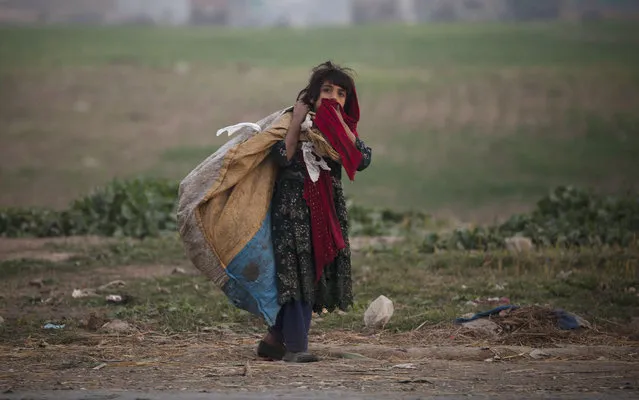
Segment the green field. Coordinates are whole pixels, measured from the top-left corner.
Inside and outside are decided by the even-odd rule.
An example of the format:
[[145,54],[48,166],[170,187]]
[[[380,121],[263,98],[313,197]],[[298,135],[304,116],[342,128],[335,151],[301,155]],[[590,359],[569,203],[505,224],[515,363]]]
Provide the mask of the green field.
[[65,206],[69,201],[114,177],[159,176],[179,179],[227,139],[214,136],[217,128],[243,121],[252,121],[293,103],[312,66],[329,59],[355,69],[362,110],[360,134],[374,149],[374,164],[347,187],[347,193],[361,204],[423,211],[468,220],[489,221],[527,208],[556,185],[572,184],[605,192],[622,192],[639,187],[639,30],[630,24],[578,24],[383,26],[308,31],[132,28],[1,28],[0,33],[0,206]]

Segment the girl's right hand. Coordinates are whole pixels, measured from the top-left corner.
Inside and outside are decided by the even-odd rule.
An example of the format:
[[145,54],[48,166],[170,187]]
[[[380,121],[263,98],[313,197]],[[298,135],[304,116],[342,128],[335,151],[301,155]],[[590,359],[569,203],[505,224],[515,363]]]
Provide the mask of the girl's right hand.
[[293,121],[300,124],[304,121],[309,111],[309,106],[300,100],[298,100],[295,104],[293,110]]

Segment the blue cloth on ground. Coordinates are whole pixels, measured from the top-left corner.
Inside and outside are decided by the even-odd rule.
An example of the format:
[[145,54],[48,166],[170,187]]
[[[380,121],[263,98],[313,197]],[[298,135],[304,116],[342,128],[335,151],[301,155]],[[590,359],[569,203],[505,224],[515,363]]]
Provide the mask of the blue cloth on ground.
[[560,329],[565,330],[577,329],[582,326],[574,315],[561,309],[554,310],[554,312],[557,317]]
[[511,305],[503,305],[505,306],[500,306],[488,311],[477,313],[469,318],[459,318],[455,319],[455,324],[460,324],[468,322],[481,318],[487,317],[498,313],[504,310],[510,309],[514,309],[519,308],[519,306]]
[[[563,330],[570,330],[579,328],[581,325],[576,317],[572,314],[561,309],[556,309],[554,312],[557,318],[559,328]],[[499,313],[504,310],[521,308],[519,306],[513,305],[503,305],[490,310],[478,313],[469,318],[458,318],[454,320],[455,324],[461,324],[473,321],[474,320],[491,316]]]

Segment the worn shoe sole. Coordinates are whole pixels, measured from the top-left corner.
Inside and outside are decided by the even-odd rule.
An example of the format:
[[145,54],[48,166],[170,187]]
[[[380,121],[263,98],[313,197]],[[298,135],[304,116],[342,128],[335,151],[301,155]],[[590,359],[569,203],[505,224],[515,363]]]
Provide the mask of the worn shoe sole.
[[300,352],[296,353],[292,352],[286,352],[282,359],[282,360],[286,362],[299,363],[303,363],[318,362],[319,358],[313,354],[305,352]]

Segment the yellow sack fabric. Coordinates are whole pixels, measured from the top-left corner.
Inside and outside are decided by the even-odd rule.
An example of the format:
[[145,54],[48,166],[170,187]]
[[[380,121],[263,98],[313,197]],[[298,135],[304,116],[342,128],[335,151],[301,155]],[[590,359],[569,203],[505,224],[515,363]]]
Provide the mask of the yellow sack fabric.
[[268,156],[271,148],[276,142],[285,138],[292,117],[292,113],[283,113],[270,127],[231,149],[226,153],[218,178],[202,200],[196,210],[196,216],[210,246],[225,268],[255,234],[261,226],[269,207],[277,174],[277,165]]

